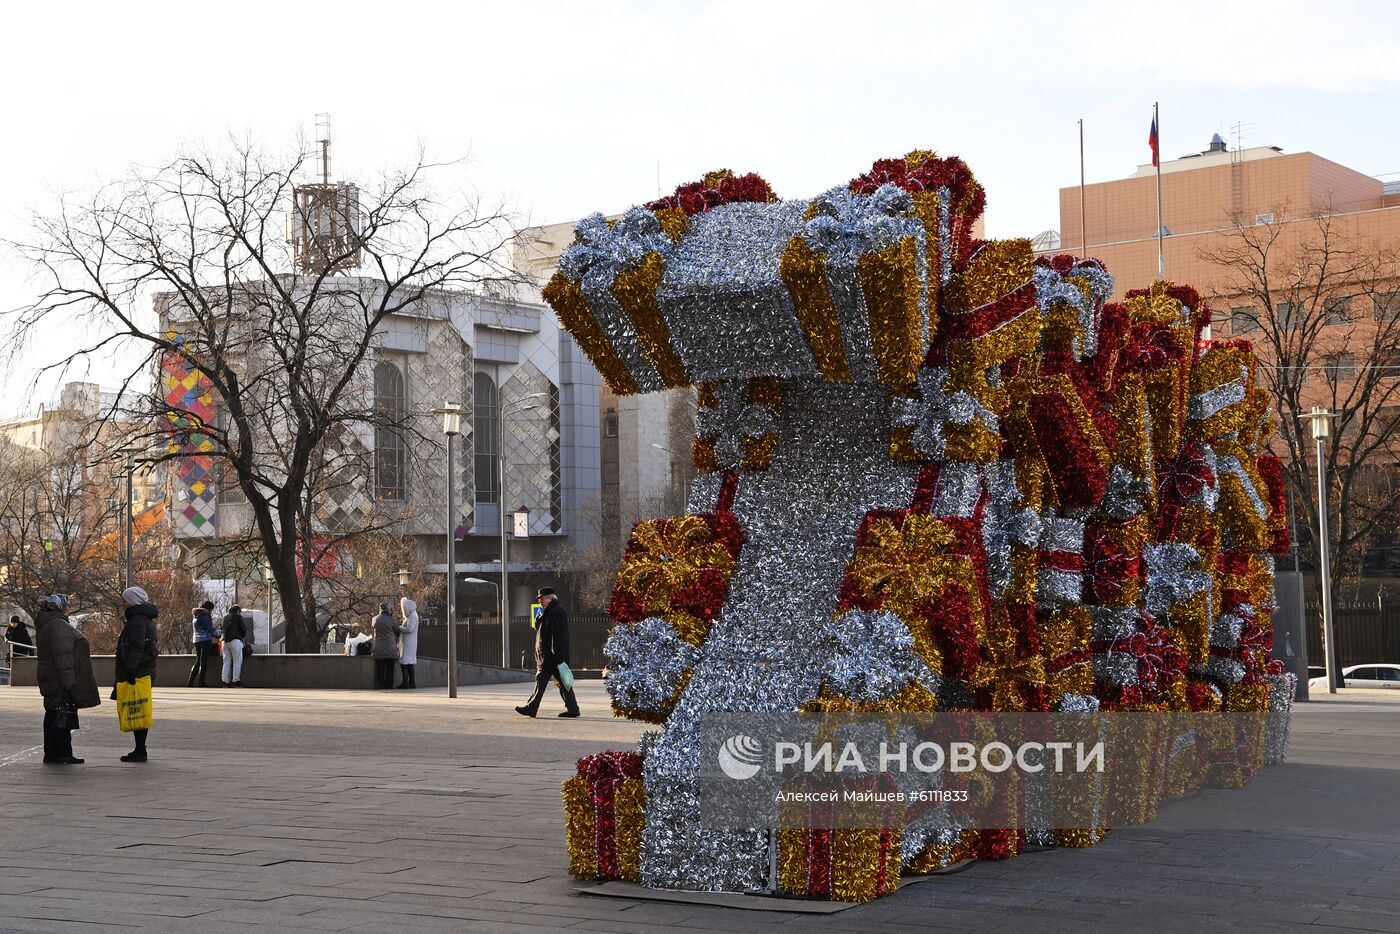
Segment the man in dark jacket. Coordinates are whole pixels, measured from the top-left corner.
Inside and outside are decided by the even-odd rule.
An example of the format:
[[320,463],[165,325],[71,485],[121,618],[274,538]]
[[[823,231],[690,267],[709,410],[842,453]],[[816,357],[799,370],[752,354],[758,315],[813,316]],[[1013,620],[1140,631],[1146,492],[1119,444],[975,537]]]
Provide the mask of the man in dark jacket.
[[544,609],[536,630],[535,652],[537,669],[535,689],[526,705],[515,708],[516,712],[532,718],[536,716],[544,693],[551,679],[556,679],[566,710],[557,716],[564,718],[578,718],[580,711],[572,687],[566,687],[559,669],[561,664],[567,666],[569,657],[568,617],[553,588],[546,587],[539,590],[537,597]]
[[[150,601],[145,589],[133,586],[123,591],[122,597],[124,606],[125,624],[118,640],[115,661],[116,680],[134,685],[138,678],[150,676],[154,682],[158,652],[157,609]],[[132,730],[136,745],[134,751],[121,757],[122,762],[147,762],[146,742],[148,730]]]
[[210,660],[216,655],[219,633],[215,630],[212,619],[213,602],[206,600],[201,606],[195,609],[193,617],[193,636],[195,660],[188,679],[187,687],[194,687],[197,679],[200,687],[207,687],[206,678]]
[[101,702],[93,673],[87,640],[70,624],[67,617],[68,601],[65,595],[55,594],[45,599],[36,617],[37,647],[38,651],[37,680],[45,708],[43,729],[44,743],[44,762],[48,764],[82,764],[84,760],[73,755],[71,734],[78,709],[97,706]]
[[11,657],[31,656],[35,654],[34,641],[27,627],[18,615],[11,615],[5,635],[5,639],[10,649]]
[[241,606],[233,604],[223,620],[222,633],[223,644],[222,683],[224,687],[241,687],[241,674],[244,658],[244,646],[249,636],[248,627],[241,613]]

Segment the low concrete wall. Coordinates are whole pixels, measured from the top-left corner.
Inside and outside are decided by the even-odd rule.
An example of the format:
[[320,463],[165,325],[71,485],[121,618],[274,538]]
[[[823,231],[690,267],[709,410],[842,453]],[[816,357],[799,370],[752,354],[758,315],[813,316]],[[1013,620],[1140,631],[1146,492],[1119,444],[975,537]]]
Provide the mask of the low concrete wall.
[[[458,662],[458,685],[476,685],[533,682],[535,673],[469,663]],[[415,677],[419,687],[446,687],[448,666],[444,660],[422,658],[421,655],[415,668]]]
[[[244,660],[241,679],[244,688],[372,690],[375,683],[372,657],[323,654],[255,654]],[[534,674],[470,664],[458,664],[458,676],[460,685],[488,684],[531,681]],[[158,661],[154,687],[184,687],[195,659],[194,655],[163,655]],[[421,659],[415,673],[420,687],[438,687],[447,684],[447,667],[445,662]],[[32,658],[16,658],[11,681],[16,686],[35,686],[37,661]],[[93,656],[94,675],[100,685],[109,686],[114,682],[114,656]],[[207,683],[217,687],[221,680],[221,670],[216,668],[208,673]],[[396,665],[395,680],[399,678]]]

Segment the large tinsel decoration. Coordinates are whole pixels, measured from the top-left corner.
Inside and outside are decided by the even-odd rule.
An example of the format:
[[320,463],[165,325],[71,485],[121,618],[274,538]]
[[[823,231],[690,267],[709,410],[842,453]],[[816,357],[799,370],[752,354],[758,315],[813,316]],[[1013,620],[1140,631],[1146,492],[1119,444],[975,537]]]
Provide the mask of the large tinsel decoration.
[[[1236,786],[1284,754],[1293,679],[1270,660],[1273,554],[1287,547],[1281,469],[1263,448],[1271,425],[1249,345],[1201,339],[1211,314],[1193,289],[1161,281],[1111,304],[1111,275],[1096,259],[1035,255],[1028,240],[983,242],[972,235],[986,195],[964,163],[922,151],[875,163],[870,171],[809,201],[779,201],[761,177],[719,171],[616,219],[585,218],[544,295],[617,393],[694,385],[699,401],[693,490],[687,516],[640,522],[627,544],[612,603],[611,690],[617,713],[662,724],[636,752],[586,758],[565,790],[572,872],[584,878],[634,878],[646,886],[794,894],[863,901],[895,890],[900,872],[927,872],[967,858],[1008,859],[1029,845],[1092,846],[1106,827],[975,830],[922,821],[861,831],[831,829],[818,812],[781,833],[708,829],[698,821],[699,720],[710,713],[818,711],[1247,711],[1270,714],[1262,735],[1225,724],[1210,738],[1151,737],[1144,752],[1171,756],[1168,776],[1124,766],[1102,790],[1147,820],[1161,799],[1213,782]],[[1031,781],[995,805],[1034,810],[1040,789]]]

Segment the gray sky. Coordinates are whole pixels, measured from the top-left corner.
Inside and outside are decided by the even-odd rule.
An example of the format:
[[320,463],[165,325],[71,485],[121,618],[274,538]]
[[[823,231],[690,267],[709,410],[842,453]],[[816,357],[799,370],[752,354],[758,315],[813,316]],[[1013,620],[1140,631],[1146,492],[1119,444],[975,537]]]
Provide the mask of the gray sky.
[[[28,211],[50,207],[57,189],[82,189],[170,156],[182,142],[216,141],[230,130],[281,148],[328,110],[333,119],[335,175],[347,179],[411,157],[420,138],[437,157],[470,154],[475,185],[508,196],[524,223],[555,222],[598,210],[612,212],[656,195],[658,161],[664,190],[720,167],[761,173],[783,197],[809,196],[865,171],[873,160],[921,147],[963,157],[988,190],[988,235],[1025,237],[1058,225],[1057,188],[1078,182],[1076,119],[1086,119],[1088,180],[1127,176],[1145,159],[1152,101],[1161,100],[1163,158],[1203,149],[1211,134],[1240,120],[1253,125],[1244,143],[1313,151],[1359,170],[1400,179],[1400,129],[1393,117],[1400,78],[1400,13],[1389,3],[1220,2],[915,3],[731,0],[710,2],[446,3],[245,3],[229,5],[181,2],[24,4],[10,8],[0,39],[0,72],[6,144],[0,148],[0,237],[23,237]],[[0,415],[25,410],[53,394],[52,384],[29,393],[33,374],[23,365],[3,375]],[[30,301],[34,288],[9,256],[0,258],[0,308]],[[50,361],[69,341],[55,334],[26,354],[29,367]]]

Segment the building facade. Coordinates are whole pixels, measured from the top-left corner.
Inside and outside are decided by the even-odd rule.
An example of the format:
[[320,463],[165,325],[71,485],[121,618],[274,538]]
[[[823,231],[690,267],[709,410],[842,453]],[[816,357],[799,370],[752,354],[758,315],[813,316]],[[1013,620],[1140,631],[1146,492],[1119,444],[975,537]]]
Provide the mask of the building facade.
[[[694,470],[689,446],[693,435],[694,397],[688,390],[673,390],[618,397],[603,384],[600,396],[600,450],[602,470],[601,496],[594,518],[604,539],[619,549],[634,524],[643,519],[684,512],[685,495]],[[573,242],[575,221],[528,228],[517,233],[512,257],[515,270],[525,276],[530,300],[541,301],[540,292],[556,270],[560,255]]]
[[[1161,163],[1163,249],[1166,278],[1194,285],[1209,300],[1230,298],[1228,274],[1202,256],[1236,230],[1236,220],[1246,226],[1282,223],[1289,225],[1279,246],[1287,248],[1307,233],[1307,219],[1316,212],[1330,212],[1359,243],[1392,244],[1400,240],[1400,188],[1310,152],[1287,154],[1272,146],[1231,151],[1217,135],[1206,150]],[[1080,221],[1081,187],[1071,186],[1059,189],[1059,234],[1036,244],[1040,253],[1068,252],[1100,258],[1115,277],[1116,299],[1131,289],[1148,287],[1158,276],[1156,170],[1150,163],[1138,166],[1131,177],[1083,185],[1084,225]]]
[[[495,616],[491,591],[462,583],[464,577],[500,580],[500,517],[523,507],[529,510],[529,538],[510,541],[511,613],[523,614],[540,583],[554,583],[564,554],[590,541],[594,528],[581,518],[583,507],[600,496],[598,377],[545,306],[460,292],[440,292],[408,314],[391,314],[377,331],[348,404],[373,409],[383,420],[328,440],[341,462],[364,465],[345,482],[327,484],[316,500],[317,527],[327,532],[375,525],[413,536],[417,560],[428,573],[444,574],[447,530],[455,533],[459,608]],[[211,445],[196,432],[174,471],[172,513],[176,537],[209,578],[250,572],[219,565],[221,546],[248,540],[254,517],[241,490],[223,477]],[[162,363],[161,390],[170,406],[217,427],[227,423],[216,394],[185,358],[168,353]],[[455,513],[448,518],[445,439],[435,410],[446,402],[462,405],[462,433],[455,439]],[[165,295],[156,301],[164,330],[179,333],[180,312]],[[254,370],[269,363],[254,359],[267,348],[246,347],[245,367]],[[259,439],[257,446],[275,451],[273,439]],[[499,466],[504,446],[504,477]]]

